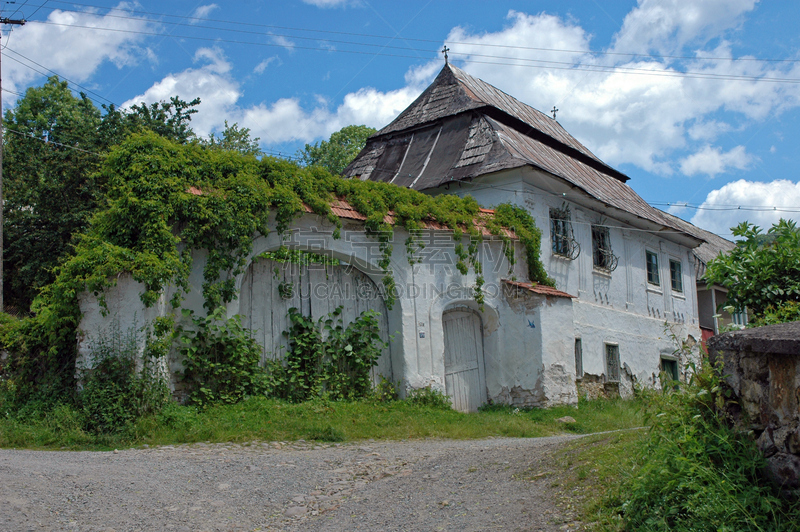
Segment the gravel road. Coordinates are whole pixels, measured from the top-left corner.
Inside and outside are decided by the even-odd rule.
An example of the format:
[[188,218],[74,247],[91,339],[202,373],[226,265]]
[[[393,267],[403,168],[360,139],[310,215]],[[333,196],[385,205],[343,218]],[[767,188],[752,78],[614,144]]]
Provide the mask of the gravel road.
[[205,531],[286,530],[290,531],[387,530],[444,530],[473,531],[498,530],[553,531],[575,530],[577,526],[558,504],[548,475],[534,473],[550,465],[552,452],[575,435],[532,439],[495,439],[464,441],[424,440],[321,445],[310,442],[255,442],[248,444],[199,444],[102,452],[62,452],[0,450],[0,531],[66,530],[77,531],[113,531],[148,530]]

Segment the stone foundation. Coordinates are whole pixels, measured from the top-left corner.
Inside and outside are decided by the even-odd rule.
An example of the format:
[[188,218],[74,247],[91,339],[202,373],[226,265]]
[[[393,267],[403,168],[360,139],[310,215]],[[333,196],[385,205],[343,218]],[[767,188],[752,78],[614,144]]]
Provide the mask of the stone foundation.
[[753,430],[757,438],[757,445],[767,459],[768,465],[767,474],[778,484],[788,489],[800,489],[800,321],[726,333],[709,339],[708,348],[710,361],[714,364],[720,364],[726,382],[735,394],[734,402],[729,403],[728,409],[734,420],[743,427]]

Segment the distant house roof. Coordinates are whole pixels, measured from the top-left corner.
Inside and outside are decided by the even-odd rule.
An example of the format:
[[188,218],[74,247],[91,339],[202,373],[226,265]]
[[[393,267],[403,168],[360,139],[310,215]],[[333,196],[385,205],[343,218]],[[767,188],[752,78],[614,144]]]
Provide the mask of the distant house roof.
[[673,215],[664,213],[672,219],[674,223],[680,226],[688,233],[703,241],[701,245],[693,249],[694,256],[698,259],[696,265],[696,271],[698,282],[702,279],[708,263],[722,254],[728,253],[736,247],[735,243],[730,241],[715,234],[700,228]]
[[500,171],[527,166],[535,167],[579,190],[606,208],[616,209],[633,221],[639,219],[649,223],[648,229],[677,233],[687,245],[694,246],[700,243],[693,233],[688,233],[669,216],[648,204],[626,184],[628,177],[604,163],[573,137],[555,120],[450,64],[446,64],[434,81],[417,99],[392,122],[369,138],[364,149],[343,172],[344,176],[388,182],[418,190],[430,189]]

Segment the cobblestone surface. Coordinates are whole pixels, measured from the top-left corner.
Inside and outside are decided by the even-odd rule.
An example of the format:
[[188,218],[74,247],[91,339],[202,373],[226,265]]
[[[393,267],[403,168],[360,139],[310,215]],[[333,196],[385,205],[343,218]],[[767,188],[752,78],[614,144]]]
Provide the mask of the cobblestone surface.
[[425,440],[344,444],[318,444],[311,442],[254,442],[243,444],[199,444],[132,449],[109,452],[55,452],[0,450],[0,530],[59,530],[94,531],[161,530],[189,531],[304,530],[500,530],[563,531],[577,527],[563,512],[547,482],[532,481],[524,473],[533,464],[546,464],[553,451],[573,436],[529,439],[494,439],[466,441]]

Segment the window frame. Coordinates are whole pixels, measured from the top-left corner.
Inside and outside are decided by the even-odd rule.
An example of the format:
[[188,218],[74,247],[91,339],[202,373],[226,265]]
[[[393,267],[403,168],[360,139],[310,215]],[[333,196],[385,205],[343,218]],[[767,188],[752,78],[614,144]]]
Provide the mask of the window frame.
[[[605,382],[614,383],[620,383],[621,367],[619,344],[608,342],[604,342],[604,360],[606,368],[606,374]],[[612,351],[614,360],[612,365],[609,359],[609,355]]]
[[[660,280],[660,275],[659,254],[646,248],[645,251],[646,275],[647,284],[658,287],[661,287]],[[651,262],[650,257],[654,258],[655,262]],[[654,269],[651,273],[651,266],[654,266]],[[653,276],[655,280],[652,280]]]
[[576,379],[582,379],[583,375],[583,365],[582,338],[575,338],[574,349],[575,353]]
[[[670,286],[672,291],[677,293],[684,294],[683,283],[682,261],[672,258],[669,259],[670,271]],[[672,266],[677,266],[677,276],[676,278],[675,271]],[[676,285],[676,280],[677,282],[677,288]]]
[[618,262],[618,258],[613,253],[611,245],[611,237],[609,228],[601,225],[591,225],[592,252],[594,269],[606,273],[610,273],[616,269]]

